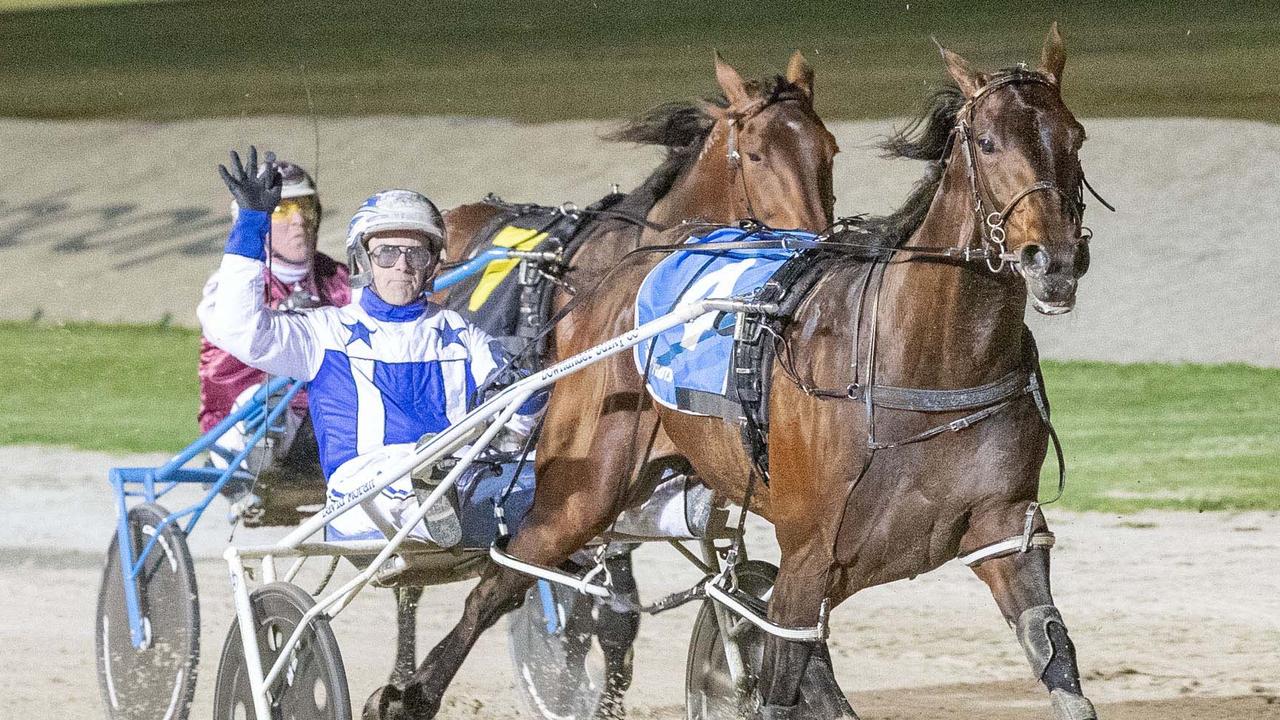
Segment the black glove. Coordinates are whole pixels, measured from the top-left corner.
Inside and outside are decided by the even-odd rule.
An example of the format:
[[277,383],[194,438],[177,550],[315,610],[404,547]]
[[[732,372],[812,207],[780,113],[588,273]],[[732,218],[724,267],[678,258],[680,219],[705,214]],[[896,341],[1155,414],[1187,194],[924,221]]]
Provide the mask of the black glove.
[[248,163],[242,164],[239,156],[235,150],[230,151],[231,170],[220,164],[218,168],[221,176],[240,208],[271,213],[280,201],[282,186],[282,177],[276,166],[276,159],[273,152],[267,152],[266,157],[265,169],[259,174],[256,147],[250,145]]

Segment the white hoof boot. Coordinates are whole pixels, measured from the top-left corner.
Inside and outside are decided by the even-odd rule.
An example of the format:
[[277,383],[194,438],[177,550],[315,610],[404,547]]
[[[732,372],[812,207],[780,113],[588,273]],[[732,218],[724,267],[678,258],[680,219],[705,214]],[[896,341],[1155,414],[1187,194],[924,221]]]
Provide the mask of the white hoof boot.
[[1051,692],[1051,701],[1055,720],[1099,720],[1092,702],[1082,695],[1073,693],[1059,687]]

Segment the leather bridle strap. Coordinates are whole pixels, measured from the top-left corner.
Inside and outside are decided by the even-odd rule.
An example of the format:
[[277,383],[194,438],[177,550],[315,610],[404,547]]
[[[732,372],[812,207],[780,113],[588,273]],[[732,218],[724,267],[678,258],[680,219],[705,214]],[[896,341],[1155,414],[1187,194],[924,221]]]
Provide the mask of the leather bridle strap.
[[980,187],[983,183],[976,162],[972,124],[977,105],[983,99],[996,90],[1010,85],[1028,83],[1045,85],[1056,89],[1059,85],[1043,73],[1019,70],[993,78],[990,82],[978,90],[965,104],[957,115],[961,118],[952,132],[959,135],[966,162],[966,170],[974,203],[974,211],[978,218],[978,233],[982,242],[988,269],[995,274],[1015,266],[1019,261],[1018,257],[1008,252],[1005,243],[1005,223],[1019,202],[1034,193],[1051,191],[1062,197],[1066,196],[1057,185],[1047,180],[1038,181],[1019,192],[997,212],[989,212]]

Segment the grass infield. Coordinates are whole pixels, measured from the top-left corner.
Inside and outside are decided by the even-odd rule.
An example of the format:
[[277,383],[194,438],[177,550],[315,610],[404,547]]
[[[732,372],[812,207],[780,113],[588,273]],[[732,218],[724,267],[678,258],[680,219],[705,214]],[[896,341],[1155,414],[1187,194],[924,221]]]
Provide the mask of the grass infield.
[[664,100],[702,96],[715,89],[710,52],[716,47],[749,77],[780,72],[793,49],[803,50],[817,69],[817,108],[828,118],[873,118],[909,115],[945,77],[931,34],[985,69],[1036,60],[1050,21],[1060,20],[1069,47],[1064,86],[1068,104],[1081,116],[1198,116],[1280,120],[1280,4],[1270,0],[1212,3],[1189,0],[1133,0],[1124,3],[907,0],[848,2],[705,0],[699,2],[435,0],[431,2],[307,0],[131,3],[28,9],[35,0],[0,0],[0,66],[0,115],[36,118],[134,118],[168,120],[215,116],[307,113],[310,106],[320,115],[422,114],[511,117],[531,121],[629,116]]
[[[1208,510],[1280,509],[1280,435],[1276,428],[1280,398],[1280,370],[1236,365],[1184,365],[1045,362],[1044,369],[1057,426],[1065,446],[1069,470],[1068,491],[1061,505],[1072,509],[1126,512],[1144,508]],[[189,329],[137,326],[76,325],[54,326],[0,322],[0,420],[0,444],[56,444],[103,451],[176,451],[196,437],[198,333]],[[1042,497],[1051,497],[1055,471],[1051,457],[1046,463]]]

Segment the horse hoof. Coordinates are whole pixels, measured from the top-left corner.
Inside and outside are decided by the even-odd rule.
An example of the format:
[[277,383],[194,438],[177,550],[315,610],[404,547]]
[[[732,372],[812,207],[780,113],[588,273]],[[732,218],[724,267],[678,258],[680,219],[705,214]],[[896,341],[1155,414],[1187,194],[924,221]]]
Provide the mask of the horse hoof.
[[394,685],[386,685],[374,691],[365,703],[362,714],[362,720],[408,720],[404,707],[402,691]]
[[626,713],[621,694],[607,692],[600,702],[593,716],[592,720],[626,720]]
[[801,716],[798,712],[799,704],[787,706],[775,705],[762,706],[760,709],[760,720],[801,720]]
[[1062,688],[1058,688],[1051,691],[1051,701],[1055,716],[1055,720],[1099,720],[1096,711],[1092,703],[1082,695],[1072,693]]

